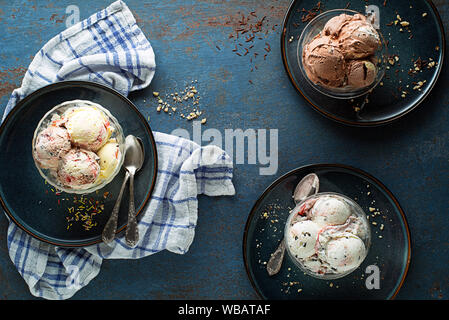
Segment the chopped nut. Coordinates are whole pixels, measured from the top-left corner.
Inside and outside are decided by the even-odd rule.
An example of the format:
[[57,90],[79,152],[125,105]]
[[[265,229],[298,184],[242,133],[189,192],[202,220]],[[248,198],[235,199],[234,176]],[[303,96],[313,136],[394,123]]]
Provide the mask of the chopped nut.
[[427,13],[423,13],[422,16],[422,17],[426,17],[427,15]]
[[401,26],[406,27],[410,25],[410,23],[406,21],[402,21],[401,23],[400,21]]
[[205,124],[207,120],[208,119],[204,118],[201,120],[201,124]]

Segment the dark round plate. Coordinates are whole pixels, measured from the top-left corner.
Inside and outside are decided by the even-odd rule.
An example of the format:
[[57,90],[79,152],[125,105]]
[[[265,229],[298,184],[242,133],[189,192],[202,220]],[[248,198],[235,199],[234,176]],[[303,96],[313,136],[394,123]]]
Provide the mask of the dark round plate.
[[[297,57],[297,46],[299,37],[309,18],[315,14],[327,10],[341,8],[348,8],[363,13],[367,4],[363,1],[354,2],[345,0],[321,1],[321,6],[317,8],[317,0],[297,0],[292,2],[285,15],[283,23],[283,31],[281,35],[281,52],[285,69],[293,85],[296,89],[317,112],[331,119],[344,124],[356,126],[374,126],[386,124],[398,119],[414,109],[423,101],[433,88],[441,71],[444,58],[445,40],[443,25],[437,10],[431,1],[423,0],[411,2],[407,0],[390,1],[378,0],[370,1],[370,5],[378,6],[380,15],[380,31],[388,44],[388,55],[394,59],[394,64],[389,66],[381,85],[377,86],[368,96],[350,100],[335,99],[322,95],[309,85],[299,68]],[[410,69],[414,70],[416,61],[422,65],[421,71],[409,74]],[[410,23],[409,27],[400,27],[400,21]],[[398,19],[398,14],[401,19],[395,25],[394,21]],[[419,83],[426,81],[418,90]],[[396,55],[400,60],[395,60]]]
[[[75,247],[91,245],[100,242],[102,230],[111,213],[125,174],[124,169],[106,186],[98,191],[83,196],[65,193],[59,193],[40,176],[32,158],[31,145],[34,130],[42,117],[54,106],[65,101],[77,99],[88,100],[98,103],[110,111],[119,121],[123,129],[125,136],[131,134],[141,138],[145,149],[145,161],[142,168],[135,176],[135,203],[137,216],[141,213],[154,188],[157,172],[157,149],[152,132],[147,122],[131,101],[113,89],[93,82],[75,81],[66,81],[49,85],[36,91],[20,101],[8,115],[0,128],[0,201],[8,216],[22,229],[35,238],[54,245],[68,247]],[[125,190],[120,210],[117,233],[126,228],[129,195]]]
[[[316,164],[298,168],[280,177],[267,188],[256,202],[249,215],[244,231],[243,248],[244,261],[247,273],[251,283],[260,298],[273,300],[290,299],[393,299],[398,292],[406,276],[410,262],[411,248],[410,233],[403,210],[391,192],[379,181],[367,173],[355,168],[338,164]],[[372,236],[371,247],[366,258],[358,269],[343,278],[332,280],[317,279],[307,275],[295,267],[293,261],[285,254],[284,261],[279,273],[270,277],[266,270],[266,263],[283,237],[285,224],[290,210],[294,207],[292,193],[297,183],[307,174],[315,172],[320,180],[320,192],[335,192],[343,194],[355,200],[364,210],[369,218]],[[375,272],[370,271],[369,266],[374,266]]]

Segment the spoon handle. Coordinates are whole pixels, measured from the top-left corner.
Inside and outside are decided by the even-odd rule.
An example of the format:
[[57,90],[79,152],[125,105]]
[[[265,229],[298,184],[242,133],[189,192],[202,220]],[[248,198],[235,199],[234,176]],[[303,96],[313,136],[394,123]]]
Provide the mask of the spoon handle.
[[269,275],[271,276],[278,273],[280,270],[284,256],[285,250],[285,241],[286,240],[282,239],[278,247],[275,251],[271,256],[267,264],[266,268]]
[[126,230],[125,239],[126,242],[128,246],[133,247],[136,245],[139,239],[138,227],[136,217],[134,197],[134,174],[130,174],[130,186],[129,188],[130,192],[129,201],[128,222]]
[[115,204],[111,215],[102,233],[102,240],[107,244],[111,242],[112,242],[115,237],[115,232],[116,234],[118,216],[121,202],[124,190],[127,182],[130,176],[129,172],[127,170],[125,176],[125,177]]

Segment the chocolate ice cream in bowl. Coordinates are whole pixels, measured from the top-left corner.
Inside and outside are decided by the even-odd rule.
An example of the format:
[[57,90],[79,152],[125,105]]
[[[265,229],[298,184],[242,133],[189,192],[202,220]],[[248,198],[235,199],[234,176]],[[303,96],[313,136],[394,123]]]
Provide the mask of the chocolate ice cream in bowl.
[[347,9],[334,9],[319,14],[307,24],[302,33],[298,42],[297,53],[298,61],[301,71],[311,86],[319,92],[327,96],[340,99],[352,99],[368,93],[374,89],[381,81],[385,73],[387,57],[387,46],[380,32],[373,26],[371,17],[367,17],[355,11]]
[[51,185],[61,191],[78,194],[85,194],[93,192],[102,188],[112,181],[120,170],[124,161],[125,141],[123,131],[118,121],[107,109],[100,105],[86,100],[74,100],[62,103],[54,107],[43,116],[35,130],[32,142],[32,153],[35,164],[41,176]]
[[364,260],[370,247],[371,237],[370,227],[363,209],[353,200],[341,194],[326,192],[311,196],[300,202],[290,213],[286,223],[284,238],[286,242],[286,252],[295,265],[305,273],[313,277],[326,280],[342,278],[357,269]]

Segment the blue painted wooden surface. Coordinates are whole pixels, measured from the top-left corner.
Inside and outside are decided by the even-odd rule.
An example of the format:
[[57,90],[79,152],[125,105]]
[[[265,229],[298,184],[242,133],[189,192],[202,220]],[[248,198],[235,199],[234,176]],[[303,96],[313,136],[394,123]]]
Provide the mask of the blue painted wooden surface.
[[[157,64],[156,76],[149,88],[130,96],[156,131],[169,132],[182,127],[192,133],[192,123],[175,116],[157,113],[152,91],[168,93],[182,90],[187,82],[198,80],[196,85],[201,95],[201,108],[207,118],[206,128],[216,128],[223,133],[225,129],[279,129],[279,168],[274,176],[260,176],[258,165],[236,164],[234,180],[237,196],[216,198],[200,197],[198,226],[193,244],[187,254],[179,256],[165,251],[140,260],[105,260],[99,275],[75,295],[75,299],[257,299],[246,275],[242,255],[242,238],[247,215],[257,197],[278,176],[301,165],[320,162],[348,164],[365,170],[382,181],[396,196],[406,212],[412,235],[412,260],[408,275],[396,299],[447,299],[449,294],[447,266],[449,249],[448,195],[449,125],[449,77],[448,60],[436,86],[423,105],[400,121],[382,128],[363,129],[346,127],[327,120],[312,110],[290,84],[283,67],[279,48],[282,17],[290,1],[149,1],[127,0],[128,5],[155,49]],[[73,1],[48,1],[0,0],[0,113],[2,113],[13,88],[19,86],[23,75],[33,56],[45,42],[65,28],[65,10]],[[256,41],[253,50],[260,55],[251,62],[249,56],[239,57],[232,50],[235,44],[228,36],[234,29],[241,13],[247,15],[254,10],[259,17],[266,15],[271,28],[262,40]],[[0,299],[33,299],[26,285],[9,259],[6,243],[7,219],[0,214]],[[78,3],[82,19],[108,5],[110,1],[97,0]],[[435,1],[447,31],[449,24],[449,1]],[[271,46],[271,52],[265,52],[266,42]]]

